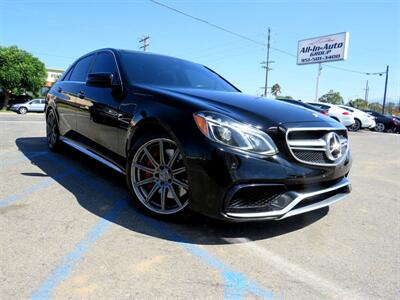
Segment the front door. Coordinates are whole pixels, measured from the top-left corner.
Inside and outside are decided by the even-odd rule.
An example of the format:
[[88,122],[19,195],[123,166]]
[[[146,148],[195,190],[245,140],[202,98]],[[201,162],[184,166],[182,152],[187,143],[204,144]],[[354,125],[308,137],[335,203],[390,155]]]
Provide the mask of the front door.
[[77,121],[78,131],[85,132],[86,136],[102,148],[105,148],[123,157],[125,156],[125,150],[124,143],[126,135],[126,127],[121,126],[121,121],[124,116],[123,112],[119,109],[122,101],[119,87],[121,87],[121,80],[113,53],[109,51],[98,52],[92,67],[90,73],[113,73],[113,83],[116,87],[110,88],[86,86],[84,97]]

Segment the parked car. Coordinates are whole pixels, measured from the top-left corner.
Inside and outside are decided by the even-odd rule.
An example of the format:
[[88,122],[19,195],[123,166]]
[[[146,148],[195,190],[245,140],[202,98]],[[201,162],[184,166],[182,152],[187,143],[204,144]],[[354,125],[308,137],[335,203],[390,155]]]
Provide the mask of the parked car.
[[390,115],[385,115],[388,116],[390,118],[391,118],[395,121],[396,125],[396,128],[394,129],[394,133],[400,133],[400,116]]
[[285,99],[279,98],[281,99],[276,99],[278,100],[286,102],[292,104],[300,106],[311,110],[319,113],[323,115],[329,116],[328,115],[328,110],[324,110],[306,103],[299,100],[289,99]]
[[371,129],[375,127],[376,123],[374,117],[367,113],[353,107],[351,107],[343,105],[338,106],[352,113],[355,120],[355,121],[354,125],[350,127],[350,130],[354,131],[358,131],[358,130],[363,128],[367,128]]
[[351,165],[347,131],[344,126],[330,118],[282,101],[271,100],[244,94],[230,83],[213,71],[202,65],[175,58],[147,53],[123,50],[103,49],[87,54],[77,60],[52,87],[47,96],[46,124],[48,147],[55,151],[63,144],[69,145],[125,175],[135,201],[147,213],[168,219],[181,217],[193,211],[216,218],[234,221],[281,219],[324,207],[345,198],[350,191],[350,184],[347,178]]
[[10,108],[11,111],[14,111],[20,114],[25,114],[28,112],[44,112],[45,110],[45,99],[33,99],[24,103],[16,104],[12,105]]
[[328,110],[328,115],[348,128],[350,128],[355,122],[355,120],[351,112],[348,111],[336,105],[330,104],[331,103],[311,102],[306,102],[309,104],[315,107],[322,109]]
[[376,126],[375,126],[374,130],[378,132],[387,132],[391,133],[396,131],[397,123],[397,121],[392,117],[388,117],[384,115],[374,111],[370,110],[362,110],[365,112],[375,117]]

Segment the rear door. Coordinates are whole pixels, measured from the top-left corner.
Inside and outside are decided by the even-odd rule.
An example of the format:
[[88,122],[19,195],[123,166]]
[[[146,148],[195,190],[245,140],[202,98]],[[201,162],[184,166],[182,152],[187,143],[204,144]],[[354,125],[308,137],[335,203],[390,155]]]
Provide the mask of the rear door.
[[45,108],[45,99],[41,99],[40,102],[39,110],[40,112],[44,112]]
[[40,105],[40,101],[39,99],[35,99],[29,102],[29,108],[28,106],[29,111],[36,112],[40,111],[41,106]]
[[94,54],[91,54],[84,57],[77,61],[73,69],[69,78],[65,82],[63,88],[63,92],[68,95],[70,101],[67,103],[69,104],[67,109],[66,116],[73,125],[74,131],[78,133],[78,135],[86,136],[87,132],[85,131],[86,127],[82,126],[77,127],[77,122],[80,122],[82,118],[81,107],[85,107],[91,104],[85,100],[86,83],[88,72],[92,65],[94,57]]
[[[106,50],[97,53],[95,60],[91,69],[90,73],[113,73],[113,84],[115,87],[110,88],[86,86],[85,95],[85,99],[89,104],[80,108],[80,117],[77,124],[78,130],[85,131],[88,138],[92,140],[98,145],[107,149],[121,156],[125,156],[124,139],[126,135],[126,127],[121,126],[121,120],[125,114],[120,110],[121,98],[120,89],[122,85],[117,63],[113,53]],[[86,129],[81,128],[86,126]]]

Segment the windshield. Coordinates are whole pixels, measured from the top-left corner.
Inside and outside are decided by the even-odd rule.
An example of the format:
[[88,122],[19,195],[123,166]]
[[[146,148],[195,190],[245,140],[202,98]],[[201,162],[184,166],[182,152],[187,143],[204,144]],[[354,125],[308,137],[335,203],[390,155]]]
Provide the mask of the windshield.
[[135,53],[133,52],[122,52],[121,55],[128,79],[131,84],[147,84],[170,87],[189,88],[212,90],[219,91],[234,92],[238,91],[230,84],[215,73],[201,65],[174,58],[156,55]]

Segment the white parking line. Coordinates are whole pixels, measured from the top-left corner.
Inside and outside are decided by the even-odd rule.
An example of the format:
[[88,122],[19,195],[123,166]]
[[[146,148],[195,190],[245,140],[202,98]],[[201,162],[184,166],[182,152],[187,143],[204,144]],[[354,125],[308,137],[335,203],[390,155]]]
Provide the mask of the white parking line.
[[42,120],[37,120],[27,121],[11,120],[0,120],[0,123],[19,123],[32,124],[37,123],[44,124],[44,119]]
[[314,273],[286,260],[286,259],[264,248],[247,238],[226,238],[224,240],[231,244],[234,244],[240,247],[247,248],[252,251],[252,254],[257,254],[261,260],[269,265],[273,265],[277,269],[285,273],[297,281],[300,281],[314,289],[318,290],[323,294],[330,298],[347,299],[368,299],[367,296],[358,294],[353,291],[341,287],[329,280],[322,278],[321,275]]

